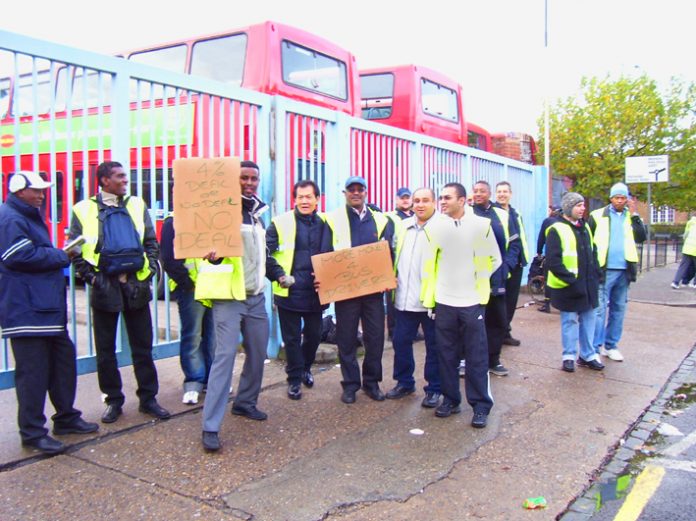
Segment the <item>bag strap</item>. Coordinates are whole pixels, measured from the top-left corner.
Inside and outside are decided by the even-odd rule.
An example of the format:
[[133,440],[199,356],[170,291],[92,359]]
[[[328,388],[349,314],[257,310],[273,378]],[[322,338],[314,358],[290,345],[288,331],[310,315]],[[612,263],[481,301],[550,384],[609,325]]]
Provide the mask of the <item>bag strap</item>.
[[[111,207],[104,204],[101,197],[101,194],[98,194],[95,199],[98,206],[98,237],[94,253],[99,254],[102,250],[104,246],[103,226],[109,210],[116,209],[126,209],[130,196],[125,197],[123,200],[123,206]],[[128,213],[128,214],[130,218],[130,213]],[[134,222],[133,225],[135,227]]]

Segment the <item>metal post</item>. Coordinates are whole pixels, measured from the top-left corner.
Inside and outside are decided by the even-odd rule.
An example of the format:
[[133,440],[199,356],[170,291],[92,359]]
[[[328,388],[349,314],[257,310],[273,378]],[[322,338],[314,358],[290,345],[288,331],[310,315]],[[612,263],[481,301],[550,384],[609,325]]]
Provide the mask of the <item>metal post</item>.
[[651,190],[651,183],[648,183],[648,212],[647,235],[647,271],[651,270],[650,269],[650,262],[651,240],[651,225],[652,213]]

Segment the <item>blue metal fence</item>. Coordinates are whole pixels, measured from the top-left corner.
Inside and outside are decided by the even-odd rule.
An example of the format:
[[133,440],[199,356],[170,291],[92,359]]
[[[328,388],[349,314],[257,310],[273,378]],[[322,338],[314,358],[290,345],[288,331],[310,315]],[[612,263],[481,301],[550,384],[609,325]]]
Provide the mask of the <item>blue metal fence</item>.
[[[546,214],[548,186],[546,170],[495,155],[284,98],[262,94],[205,79],[156,69],[132,62],[0,31],[0,116],[13,111],[18,116],[0,129],[0,136],[12,135],[12,145],[0,147],[0,159],[14,158],[13,168],[40,170],[69,190],[51,189],[48,209],[54,241],[58,240],[63,207],[70,208],[78,200],[91,194],[90,168],[108,157],[121,161],[132,176],[131,191],[148,201],[153,221],[160,220],[169,212],[172,161],[180,157],[233,155],[255,159],[261,170],[260,197],[271,205],[273,215],[289,210],[292,184],[300,178],[315,178],[324,193],[322,209],[329,210],[343,204],[343,181],[350,175],[362,175],[368,180],[370,201],[387,211],[393,208],[394,193],[399,186],[439,188],[449,181],[460,181],[469,189],[480,178],[492,184],[505,179],[513,185],[513,203],[524,219],[529,244],[534,244],[535,233]],[[96,371],[88,301],[90,292],[77,286],[71,271],[69,301],[69,331],[77,347],[79,373]],[[152,303],[155,359],[178,354],[177,317],[171,317],[168,290],[164,290],[164,304]],[[0,359],[0,390],[13,386],[13,365],[6,341]],[[11,78],[24,84],[20,97],[12,103],[3,97],[3,78]],[[119,364],[131,364],[127,337],[118,333]],[[274,326],[267,352],[272,358],[278,354],[280,339]],[[4,200],[7,175],[13,170],[0,165],[3,182],[0,191]],[[270,293],[267,306],[272,313]]]

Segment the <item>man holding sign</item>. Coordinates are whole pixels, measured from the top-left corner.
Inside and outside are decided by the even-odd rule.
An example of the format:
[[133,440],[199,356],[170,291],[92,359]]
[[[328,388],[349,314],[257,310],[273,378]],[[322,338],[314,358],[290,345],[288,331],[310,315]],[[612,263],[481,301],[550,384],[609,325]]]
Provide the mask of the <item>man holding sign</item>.
[[[243,253],[241,257],[219,257],[215,250],[209,252],[203,261],[197,261],[198,276],[195,291],[195,299],[212,304],[215,329],[215,348],[203,410],[203,422],[202,445],[208,451],[217,451],[220,447],[218,434],[226,409],[238,345],[241,332],[245,356],[244,366],[231,413],[255,420],[266,420],[267,414],[256,408],[261,387],[269,333],[264,293],[267,256],[264,226],[260,216],[269,209],[256,195],[260,179],[258,166],[253,161],[242,161],[239,171],[239,182],[241,190],[241,201]],[[230,170],[224,177],[237,177]]]
[[[379,383],[382,379],[382,365],[381,361],[384,345],[385,313],[384,308],[383,291],[336,302],[336,335],[341,366],[343,391],[341,399],[344,403],[351,404],[355,402],[357,390],[361,387],[360,367],[357,361],[357,340],[358,324],[362,321],[365,352],[362,369],[362,389],[372,400],[383,401],[386,397],[379,387]],[[385,240],[391,245],[393,237],[393,224],[385,215],[366,207],[367,184],[364,178],[353,176],[346,181],[344,190],[346,205],[329,214],[327,220],[333,232],[333,249],[337,251]]]

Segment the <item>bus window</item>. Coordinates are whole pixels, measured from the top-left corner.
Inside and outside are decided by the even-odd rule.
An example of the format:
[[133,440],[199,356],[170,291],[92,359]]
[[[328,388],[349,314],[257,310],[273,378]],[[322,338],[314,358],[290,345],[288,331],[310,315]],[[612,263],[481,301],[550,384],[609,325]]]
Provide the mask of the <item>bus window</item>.
[[59,223],[63,221],[63,207],[64,199],[63,195],[64,181],[63,172],[55,171],[54,188],[56,192],[56,212],[57,222]]
[[[87,69],[87,70],[80,68],[75,73],[72,82],[72,87],[70,103],[70,108],[86,108],[102,106],[106,106],[111,104],[111,87],[112,79],[110,74]],[[66,67],[58,71],[57,84],[56,106],[58,110],[67,108],[68,102],[65,84],[67,72]]]
[[[142,193],[137,194],[137,184],[138,169],[131,169],[130,180],[130,193],[139,195],[149,206],[151,203],[151,192],[152,188],[151,169],[145,167],[139,171],[142,173]],[[155,203],[151,209],[156,210],[157,219],[163,218],[164,210],[164,194],[163,189],[164,181],[162,168],[155,169]],[[168,204],[167,213],[173,211],[173,195],[172,168],[167,170],[168,179],[171,180],[167,183],[168,191]]]
[[196,42],[193,46],[191,64],[191,75],[201,76],[236,86],[241,86],[243,77],[246,53],[247,37],[245,33]]
[[284,83],[343,100],[347,100],[347,91],[346,64],[339,60],[298,45],[284,39],[282,43],[281,57]]
[[362,119],[382,119],[389,118],[392,114],[392,110],[394,83],[394,75],[389,72],[384,74],[379,74],[361,75],[360,80],[362,104]]
[[175,72],[184,73],[185,71],[187,47],[182,44],[181,45],[134,53],[129,56],[129,60],[147,65],[164,69]]
[[9,112],[10,104],[9,93],[10,95],[10,82],[9,78],[0,78],[0,119],[3,119],[7,117]]
[[458,98],[457,93],[453,90],[421,77],[421,86],[422,108],[423,112],[450,121],[455,122],[459,122]]
[[47,70],[36,72],[36,82],[34,82],[34,74],[24,74],[18,78],[18,86],[15,90],[12,105],[12,115],[28,116],[48,113],[50,109],[51,97],[51,72]]

